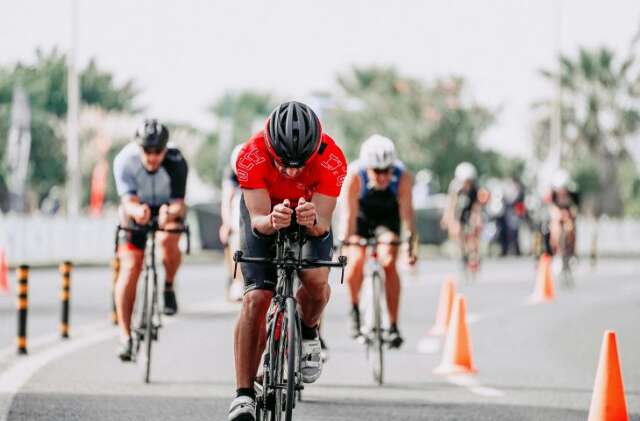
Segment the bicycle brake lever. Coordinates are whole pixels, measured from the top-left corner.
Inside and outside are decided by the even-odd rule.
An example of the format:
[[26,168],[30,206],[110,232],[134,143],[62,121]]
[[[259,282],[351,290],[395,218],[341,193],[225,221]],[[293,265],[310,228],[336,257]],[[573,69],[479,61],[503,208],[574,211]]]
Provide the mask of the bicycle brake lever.
[[339,256],[338,258],[338,262],[342,265],[341,272],[341,284],[345,283],[344,282],[344,277],[345,267],[347,263],[347,257],[345,256]]
[[[189,255],[190,255],[191,247],[190,235],[190,231],[189,226],[185,226],[185,231],[187,239],[187,245],[186,254]],[[235,275],[234,273],[234,277],[235,279]]]
[[234,265],[233,278],[235,281],[236,277],[238,264],[238,260],[242,257],[242,251],[235,251],[233,259],[235,263]]

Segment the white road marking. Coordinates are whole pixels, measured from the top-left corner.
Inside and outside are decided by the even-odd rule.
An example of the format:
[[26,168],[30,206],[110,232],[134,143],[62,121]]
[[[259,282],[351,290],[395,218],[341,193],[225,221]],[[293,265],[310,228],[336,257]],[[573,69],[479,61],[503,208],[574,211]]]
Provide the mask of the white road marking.
[[[50,363],[68,354],[118,336],[119,331],[110,324],[104,328],[106,322],[86,325],[78,329],[74,336],[69,340],[52,345],[60,336],[50,334],[35,338],[31,344],[35,348],[43,347],[43,349],[34,353],[16,358],[9,365],[0,375],[0,421],[6,421],[11,402],[18,391],[41,369]],[[204,312],[211,314],[225,314],[237,311],[238,305],[231,306],[226,302],[216,301],[200,303],[186,307],[182,312],[186,314]],[[9,360],[9,355],[15,355],[16,347],[8,347],[0,351],[0,361]],[[179,318],[165,318],[162,322],[166,325],[179,321]],[[51,344],[50,348],[42,346]]]
[[503,397],[505,394],[501,391],[497,389],[489,387],[484,386],[479,382],[475,376],[463,374],[464,375],[452,375],[445,377],[448,382],[458,386],[463,387],[470,391],[470,392],[480,396],[487,397]]

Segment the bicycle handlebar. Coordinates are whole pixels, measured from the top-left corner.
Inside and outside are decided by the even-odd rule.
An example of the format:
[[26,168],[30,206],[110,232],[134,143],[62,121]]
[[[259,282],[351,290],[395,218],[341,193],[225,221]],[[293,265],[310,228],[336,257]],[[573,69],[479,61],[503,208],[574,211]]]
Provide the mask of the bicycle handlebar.
[[359,241],[341,241],[341,245],[345,246],[349,246],[353,245],[365,247],[367,246],[388,245],[393,245],[398,246],[404,243],[406,241],[394,240],[386,241],[382,241],[372,238],[367,239],[362,237]]
[[237,274],[237,263],[249,263],[263,265],[274,265],[281,268],[288,268],[298,270],[323,267],[339,267],[343,269],[341,277],[341,283],[343,283],[344,277],[344,268],[347,263],[347,256],[338,256],[338,261],[320,260],[312,260],[306,259],[298,260],[297,258],[287,257],[280,259],[276,257],[271,258],[257,257],[244,257],[242,251],[236,251],[234,254],[233,259],[235,263],[234,272],[234,279]]

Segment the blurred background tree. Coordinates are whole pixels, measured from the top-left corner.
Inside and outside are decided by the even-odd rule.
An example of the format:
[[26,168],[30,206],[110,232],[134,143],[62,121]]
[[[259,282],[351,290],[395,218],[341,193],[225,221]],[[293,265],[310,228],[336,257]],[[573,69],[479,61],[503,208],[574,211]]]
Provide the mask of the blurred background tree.
[[[559,73],[543,69],[542,75],[552,83],[559,78],[562,89],[561,113],[562,117],[562,136],[561,161],[564,167],[571,170],[579,185],[580,190],[587,196],[590,211],[597,216],[604,214],[622,216],[624,209],[624,198],[622,186],[621,170],[630,159],[625,142],[640,130],[640,113],[637,106],[640,95],[640,72],[634,67],[635,57],[631,55],[625,59],[616,58],[615,53],[607,48],[589,49],[581,48],[575,57],[563,55],[559,57]],[[536,154],[543,159],[549,151],[551,117],[554,109],[554,99],[549,99],[533,105],[541,111],[534,133]],[[631,199],[627,190],[626,198]]]
[[[26,65],[19,63],[7,66],[0,66],[0,162],[3,158],[6,148],[7,135],[10,125],[11,105],[13,90],[16,85],[21,85],[27,93],[32,112],[32,144],[30,157],[28,181],[31,190],[36,196],[39,203],[53,186],[64,184],[66,176],[65,172],[66,150],[65,118],[67,110],[67,71],[65,55],[55,48],[48,52],[37,49],[34,63]],[[120,111],[134,113],[140,110],[133,104],[139,92],[131,80],[119,86],[115,82],[112,74],[99,68],[94,59],[80,72],[80,91],[82,104],[97,106],[110,111]],[[6,194],[3,178],[1,187],[0,194]]]
[[[272,94],[245,90],[236,93],[228,92],[210,107],[210,111],[217,124],[217,130],[207,135],[196,157],[195,167],[204,180],[219,187],[223,172],[227,164],[233,146],[248,140],[257,125],[261,125],[277,103]],[[221,145],[221,138],[229,134],[228,145]],[[220,149],[224,149],[224,157],[220,156]]]
[[344,147],[349,160],[356,159],[361,142],[373,133],[379,133],[394,140],[400,158],[414,172],[427,167],[438,177],[441,187],[446,189],[453,176],[456,165],[463,160],[474,163],[481,174],[487,176],[501,176],[514,169],[512,160],[495,152],[480,150],[478,143],[479,138],[495,119],[495,113],[487,107],[473,102],[462,77],[443,78],[429,83],[401,75],[393,68],[370,67],[366,68],[355,68],[350,72],[338,76],[339,91],[336,97],[345,99],[329,114],[328,123],[335,131],[336,138]]

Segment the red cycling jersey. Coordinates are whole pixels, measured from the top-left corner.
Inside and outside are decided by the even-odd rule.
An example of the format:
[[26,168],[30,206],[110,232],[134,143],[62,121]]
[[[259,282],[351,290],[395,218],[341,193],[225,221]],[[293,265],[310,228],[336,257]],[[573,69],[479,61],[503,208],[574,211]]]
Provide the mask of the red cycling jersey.
[[266,148],[264,135],[262,131],[255,134],[248,140],[239,153],[236,163],[238,180],[242,189],[266,189],[270,195],[272,207],[286,199],[290,199],[292,207],[296,207],[298,199],[303,196],[308,202],[315,192],[333,197],[338,197],[347,171],[347,163],[342,151],[331,137],[323,133],[318,153],[307,162],[298,176],[294,179],[283,176],[277,169]]

